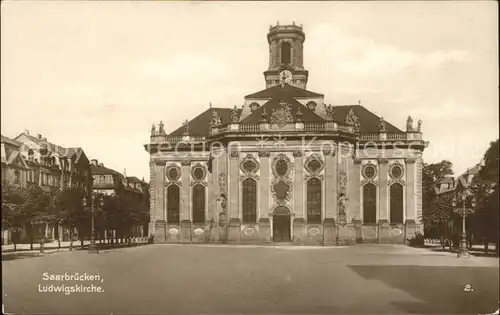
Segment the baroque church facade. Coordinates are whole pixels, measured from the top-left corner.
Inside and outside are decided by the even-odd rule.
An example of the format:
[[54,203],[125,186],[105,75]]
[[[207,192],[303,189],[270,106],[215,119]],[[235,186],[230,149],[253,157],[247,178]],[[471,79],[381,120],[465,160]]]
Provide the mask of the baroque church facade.
[[272,25],[267,35],[269,46],[269,67],[264,73],[266,89],[245,96],[242,106],[231,108],[210,108],[167,135],[162,124],[152,126],[150,142],[144,146],[150,154],[150,217],[150,229],[159,243],[194,243],[265,244],[281,242],[304,245],[347,245],[359,243],[401,243],[423,229],[421,223],[422,201],[422,153],[428,143],[422,140],[421,121],[415,125],[409,116],[404,132],[360,105],[337,106],[327,105],[322,94],[307,90],[308,73],[303,64],[303,46],[306,37],[301,25]]

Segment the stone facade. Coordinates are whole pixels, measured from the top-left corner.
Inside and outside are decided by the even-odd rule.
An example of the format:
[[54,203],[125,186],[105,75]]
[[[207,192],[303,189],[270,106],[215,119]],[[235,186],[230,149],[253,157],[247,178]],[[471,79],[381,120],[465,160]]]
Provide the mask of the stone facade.
[[[292,72],[292,79],[305,73],[302,61],[303,38],[302,27],[293,25],[272,27],[268,36],[270,47],[270,70],[266,72],[266,89],[246,96],[241,109],[211,108],[167,136],[161,123],[158,133],[153,126],[150,143],[144,146],[150,154],[151,180],[151,227],[157,242],[180,243],[195,243],[266,244],[278,242],[287,242],[299,245],[349,245],[359,243],[403,243],[420,229],[421,205],[421,155],[427,144],[423,141],[419,126],[415,129],[412,122],[407,122],[407,131],[402,131],[359,105],[345,106],[326,105],[322,94],[305,90],[305,85],[295,84],[284,76],[278,85],[268,83],[273,73],[279,73],[285,69]],[[291,44],[291,63],[296,69],[278,62],[283,49],[278,47],[280,40],[288,40]]]

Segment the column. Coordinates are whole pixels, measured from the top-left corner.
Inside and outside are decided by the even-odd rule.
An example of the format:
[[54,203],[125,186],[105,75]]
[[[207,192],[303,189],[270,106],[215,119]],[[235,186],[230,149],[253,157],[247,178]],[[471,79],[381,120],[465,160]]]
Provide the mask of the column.
[[191,165],[191,161],[187,160],[183,160],[181,163],[181,177],[180,200],[180,221],[181,229],[180,238],[182,243],[191,243],[191,217],[192,219],[191,210],[191,183],[190,179]]
[[260,175],[259,184],[259,243],[267,243],[271,241],[269,213],[270,209],[269,198],[270,200],[270,182],[271,178],[270,173],[270,164],[269,160],[270,154],[269,152],[259,152]]
[[324,192],[325,196],[324,201],[325,199],[325,217],[323,223],[324,245],[332,245],[336,244],[337,234],[336,225],[338,218],[337,214],[338,210],[337,198],[338,192],[337,188],[338,176],[338,160],[341,156],[333,150],[324,150],[323,152],[325,159],[325,188]]
[[228,240],[231,243],[238,243],[241,237],[240,230],[241,223],[240,218],[240,208],[239,193],[240,189],[239,185],[240,181],[239,164],[239,152],[235,151],[230,152],[229,167],[229,183],[228,181],[229,188],[228,195],[229,201],[229,217]]
[[415,235],[416,229],[415,193],[416,181],[416,169],[415,165],[416,159],[412,158],[408,158],[405,160],[406,164],[406,208],[405,219],[406,217],[405,226],[405,239],[410,238]]
[[293,154],[294,158],[295,172],[294,176],[293,193],[294,202],[293,203],[293,211],[295,215],[293,218],[292,240],[294,243],[301,244],[306,241],[305,228],[305,220],[306,214],[304,204],[304,193],[305,195],[304,186],[304,159],[302,151],[295,151]]
[[391,235],[390,232],[389,217],[388,194],[388,160],[385,158],[379,158],[379,196],[378,201],[379,207],[378,207],[379,243],[383,244],[386,243],[390,243],[390,239]]
[[154,178],[153,182],[154,196],[154,205],[155,227],[155,242],[165,242],[166,238],[166,224],[164,210],[164,188],[165,166],[165,161],[154,161]]

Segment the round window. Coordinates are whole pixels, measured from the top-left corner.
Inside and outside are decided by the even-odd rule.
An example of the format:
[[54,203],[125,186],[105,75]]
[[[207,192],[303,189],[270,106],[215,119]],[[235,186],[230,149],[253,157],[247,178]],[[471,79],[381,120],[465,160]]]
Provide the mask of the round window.
[[288,168],[287,162],[284,160],[279,160],[276,164],[276,172],[279,176],[283,176],[287,174]]
[[402,170],[400,166],[396,165],[394,166],[393,166],[391,171],[392,177],[396,178],[400,178],[402,175]]
[[374,167],[369,165],[370,166],[366,166],[364,170],[364,174],[366,178],[371,179],[375,176],[375,169]]
[[177,169],[178,168],[173,167],[171,168],[170,168],[168,172],[168,176],[170,180],[177,180],[179,177],[179,173]]
[[196,167],[193,172],[193,176],[196,180],[200,180],[204,179],[205,175],[205,173],[203,169],[200,167]]

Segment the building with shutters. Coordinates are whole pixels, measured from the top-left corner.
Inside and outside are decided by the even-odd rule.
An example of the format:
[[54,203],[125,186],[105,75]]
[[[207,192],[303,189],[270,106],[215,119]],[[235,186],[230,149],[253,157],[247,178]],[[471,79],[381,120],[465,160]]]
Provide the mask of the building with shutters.
[[269,67],[264,73],[265,89],[244,97],[242,106],[231,108],[209,108],[177,129],[167,134],[162,123],[152,126],[150,142],[144,146],[150,154],[150,230],[155,236],[155,242],[178,243],[240,243],[263,244],[281,242],[305,245],[329,245],[367,243],[402,243],[421,229],[422,191],[422,153],[427,145],[420,130],[421,120],[416,125],[409,116],[404,131],[377,116],[361,105],[334,106],[326,104],[324,95],[307,89],[308,72],[304,67],[303,45],[306,37],[301,25],[272,25],[267,35],[269,46]]

